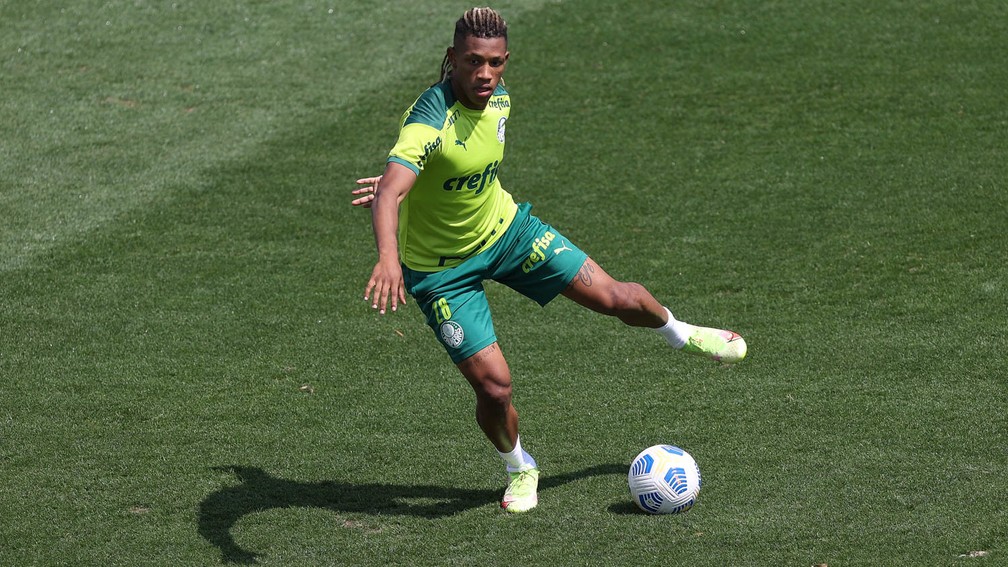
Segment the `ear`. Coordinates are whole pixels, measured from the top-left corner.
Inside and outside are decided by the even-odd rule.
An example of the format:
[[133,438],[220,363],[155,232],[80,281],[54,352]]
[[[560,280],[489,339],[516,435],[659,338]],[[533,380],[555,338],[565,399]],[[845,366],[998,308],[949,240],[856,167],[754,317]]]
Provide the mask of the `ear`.
[[446,50],[446,57],[449,63],[452,68],[456,68],[455,61],[455,51],[453,46],[449,46]]

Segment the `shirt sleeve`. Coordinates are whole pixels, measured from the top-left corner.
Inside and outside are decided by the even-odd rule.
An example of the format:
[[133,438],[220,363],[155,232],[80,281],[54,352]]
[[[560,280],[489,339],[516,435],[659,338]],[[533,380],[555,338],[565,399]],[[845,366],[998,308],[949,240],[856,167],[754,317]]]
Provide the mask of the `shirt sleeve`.
[[388,161],[398,163],[407,167],[417,174],[421,172],[430,156],[440,149],[442,142],[441,131],[429,125],[417,122],[405,124],[400,130],[399,137],[395,145],[390,152]]

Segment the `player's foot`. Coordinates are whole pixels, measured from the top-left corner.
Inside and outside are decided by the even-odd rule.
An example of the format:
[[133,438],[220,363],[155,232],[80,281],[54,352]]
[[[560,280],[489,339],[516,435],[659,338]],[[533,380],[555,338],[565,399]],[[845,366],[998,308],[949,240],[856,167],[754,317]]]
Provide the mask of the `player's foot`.
[[509,483],[501,502],[501,508],[510,513],[519,513],[528,511],[537,506],[537,492],[539,473],[538,467],[522,471],[509,473]]
[[746,341],[739,335],[732,331],[701,327],[697,327],[681,350],[688,353],[704,356],[714,360],[728,363],[741,361],[745,356],[747,351]]

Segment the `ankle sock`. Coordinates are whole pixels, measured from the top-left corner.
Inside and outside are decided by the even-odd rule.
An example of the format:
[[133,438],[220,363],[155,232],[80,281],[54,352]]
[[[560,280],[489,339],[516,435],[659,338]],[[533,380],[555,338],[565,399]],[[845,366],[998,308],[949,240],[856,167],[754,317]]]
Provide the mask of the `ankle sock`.
[[668,343],[673,347],[680,350],[688,341],[695,328],[694,326],[676,319],[667,307],[665,308],[668,318],[667,324],[654,330],[664,336]]
[[504,461],[508,472],[517,472],[537,467],[537,464],[533,457],[530,455],[521,447],[520,436],[516,440],[513,450],[506,453],[498,451],[499,454]]

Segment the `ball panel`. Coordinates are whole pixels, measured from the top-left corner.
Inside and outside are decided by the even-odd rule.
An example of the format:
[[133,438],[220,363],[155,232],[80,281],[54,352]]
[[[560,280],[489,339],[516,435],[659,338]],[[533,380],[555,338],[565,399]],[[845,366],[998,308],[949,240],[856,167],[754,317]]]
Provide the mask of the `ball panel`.
[[673,495],[680,497],[689,491],[689,483],[685,468],[676,466],[668,468],[663,479],[665,483],[671,490]]
[[638,506],[645,511],[654,514],[660,513],[664,502],[664,500],[661,494],[657,492],[639,494],[637,501]]
[[654,458],[649,454],[643,453],[635,460],[631,468],[631,475],[637,476],[649,474],[654,464]]

